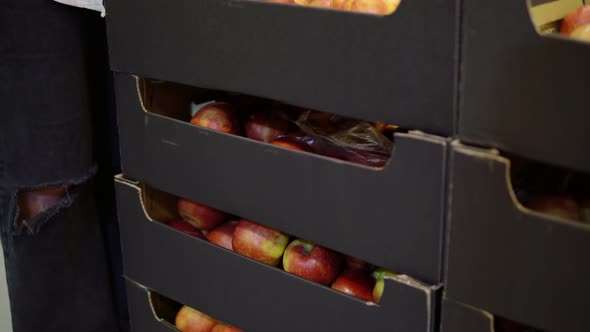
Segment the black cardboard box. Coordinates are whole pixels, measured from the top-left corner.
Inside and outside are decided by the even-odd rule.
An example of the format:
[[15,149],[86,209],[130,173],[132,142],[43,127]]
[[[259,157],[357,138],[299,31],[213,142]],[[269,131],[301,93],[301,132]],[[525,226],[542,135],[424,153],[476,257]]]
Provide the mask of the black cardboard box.
[[158,294],[153,292],[144,286],[139,284],[132,280],[126,279],[127,296],[130,324],[130,332],[178,332],[179,330],[175,328],[173,324],[176,314],[173,310],[168,310]]
[[[275,228],[396,271],[402,272],[429,283],[441,281],[442,264],[443,200],[447,147],[447,139],[419,133],[399,134],[395,137],[393,157],[384,169],[371,168],[324,157],[282,148],[240,137],[216,132],[167,117],[163,113],[176,111],[185,112],[191,93],[183,93],[183,87],[166,83],[139,84],[133,76],[118,74],[116,78],[122,164],[124,176],[160,189]],[[137,91],[143,91],[143,103]]]
[[443,297],[441,306],[442,310],[440,332],[496,332],[494,326],[494,316],[477,308],[454,301]]
[[[214,245],[206,241],[185,234],[156,221],[168,218],[171,210],[167,205],[175,203],[164,193],[154,189],[140,188],[136,183],[117,177],[116,186],[125,275],[132,280],[158,293],[248,331],[270,332],[331,331],[355,332],[362,331],[403,331],[408,332],[435,331],[440,285],[430,286],[403,275],[386,280],[383,296],[379,304],[368,303],[263,264]],[[146,315],[145,319],[155,319],[147,313],[148,299],[143,291],[132,291],[130,295],[131,314]],[[161,331],[151,322],[146,322],[144,332]],[[145,318],[131,317],[133,321]]]
[[509,160],[500,156],[494,151],[463,146],[457,143],[452,146],[450,164],[449,215],[445,280],[445,295],[452,299],[543,330],[565,332],[590,331],[590,322],[587,318],[587,309],[590,305],[590,284],[586,281],[590,271],[588,256],[590,250],[590,226],[531,211],[518,203],[511,186]]
[[458,24],[455,0],[404,0],[396,12],[388,17],[297,6],[291,6],[245,0],[179,0],[172,3],[166,0],[106,0],[107,22],[111,68],[116,71],[207,88],[220,89],[279,100],[295,105],[367,120],[388,123],[450,137],[454,128],[455,83]]
[[590,75],[590,43],[576,41],[554,34],[541,36],[532,24],[527,5],[528,1],[500,0],[482,0],[478,1],[463,1],[463,23],[461,96],[459,106],[458,134],[462,141],[496,148],[540,161],[590,172],[590,155],[584,142],[590,142],[590,132],[587,125],[590,121],[587,80]]

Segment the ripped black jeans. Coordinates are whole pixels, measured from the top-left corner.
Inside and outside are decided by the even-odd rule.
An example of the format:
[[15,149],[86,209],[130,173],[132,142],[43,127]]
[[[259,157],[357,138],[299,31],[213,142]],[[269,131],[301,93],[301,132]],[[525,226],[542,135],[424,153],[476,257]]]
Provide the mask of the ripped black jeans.
[[[96,42],[102,49],[101,40],[96,38],[96,25],[102,23],[99,14],[59,4],[49,0],[0,0],[0,235],[4,251],[13,328],[14,332],[103,332],[118,331],[111,281],[109,261],[103,231],[101,216],[102,202],[97,198],[95,177],[97,166],[93,130],[97,130],[92,115],[101,102],[96,100],[95,74]],[[68,187],[66,194],[56,205],[22,223],[17,220],[19,213],[19,192],[55,185]]]

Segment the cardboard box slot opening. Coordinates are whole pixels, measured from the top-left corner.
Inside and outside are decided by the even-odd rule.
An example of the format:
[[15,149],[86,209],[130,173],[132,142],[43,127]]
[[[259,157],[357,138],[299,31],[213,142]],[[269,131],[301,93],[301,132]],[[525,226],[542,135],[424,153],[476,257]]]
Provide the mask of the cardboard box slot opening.
[[[141,199],[143,208],[147,218],[152,221],[161,223],[165,225],[167,221],[176,220],[181,219],[181,218],[177,209],[177,203],[179,198],[175,196],[143,184],[141,186]],[[402,281],[406,283],[418,286],[422,285],[420,282],[408,276],[386,272],[381,278]],[[363,262],[359,260],[359,262],[372,266],[376,269],[378,268],[373,265],[369,262]],[[383,283],[382,294],[386,293],[385,287],[386,283]],[[344,265],[339,274],[345,272],[347,269]],[[231,217],[227,220],[239,220],[240,218]],[[296,238],[290,235],[290,242]],[[369,271],[365,272],[369,276],[371,275]],[[195,238],[196,241],[201,241],[203,240]],[[282,269],[280,263],[278,268]]]
[[[378,170],[385,168],[393,155],[395,134],[405,132],[393,124],[373,123],[322,112],[304,109],[262,98],[222,91],[198,88],[170,82],[150,80],[136,77],[139,100],[144,111],[189,123],[196,110],[214,101],[231,104],[232,111],[237,110],[232,116],[222,115],[210,115],[207,122],[220,124],[229,118],[233,119],[233,128],[238,123],[239,130],[231,132],[231,136],[245,138],[257,144],[264,143],[301,152],[311,153],[315,155],[348,162]],[[273,132],[274,138],[261,142],[263,137],[267,139],[268,132]]]

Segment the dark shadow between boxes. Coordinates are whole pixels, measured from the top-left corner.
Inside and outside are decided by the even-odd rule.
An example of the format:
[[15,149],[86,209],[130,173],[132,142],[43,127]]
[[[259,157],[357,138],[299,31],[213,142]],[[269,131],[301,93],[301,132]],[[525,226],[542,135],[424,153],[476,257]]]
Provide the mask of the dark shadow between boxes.
[[[128,278],[158,293],[247,330],[256,331],[300,331],[310,328],[356,332],[367,330],[434,331],[440,287],[427,285],[405,275],[400,275],[386,279],[383,297],[378,304],[365,302],[290,274],[274,267],[268,266],[173,229],[152,218],[175,219],[174,200],[171,195],[118,177],[116,185],[125,271]],[[153,313],[147,318],[154,320]],[[135,306],[137,301],[129,300]]]
[[449,200],[450,204],[447,245],[447,258],[445,276],[445,295],[452,300],[549,331],[580,332],[590,329],[584,309],[590,305],[590,288],[584,277],[590,273],[590,266],[587,262],[587,254],[590,250],[590,226],[528,209],[519,202],[513,190],[510,175],[511,161],[499,155],[497,151],[464,146],[456,142],[452,148],[451,159]]
[[[307,153],[290,150],[241,137],[217,132],[162,115],[184,114],[190,93],[188,87],[169,83],[156,83],[146,86],[132,76],[119,74],[116,78],[123,173],[126,177],[244,218],[267,225],[336,250],[393,270],[398,270],[430,283],[437,283],[441,277],[441,258],[446,155],[447,139],[416,132],[396,134],[393,156],[383,170]],[[144,93],[143,101],[137,93]]]

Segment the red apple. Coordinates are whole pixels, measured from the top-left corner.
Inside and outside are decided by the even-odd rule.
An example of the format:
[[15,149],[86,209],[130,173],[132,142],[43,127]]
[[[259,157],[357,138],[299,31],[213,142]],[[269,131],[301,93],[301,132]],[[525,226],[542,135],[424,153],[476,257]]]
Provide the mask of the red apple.
[[560,33],[566,35],[570,35],[575,29],[579,27],[590,23],[590,5],[586,5],[580,7],[566,16],[563,21],[561,26]]
[[186,306],[183,306],[176,316],[175,326],[182,332],[211,332],[213,328],[218,322],[214,319],[198,311]]
[[288,272],[309,280],[325,285],[329,285],[337,276],[341,269],[343,261],[343,255],[305,240],[297,239],[290,243],[285,252],[283,259],[283,264],[284,270]]
[[527,207],[536,211],[539,212],[561,217],[562,218],[573,220],[580,221],[580,209],[576,200],[569,196],[555,195],[546,195],[542,196],[537,196],[528,202]]
[[210,242],[227,249],[233,251],[232,242],[233,237],[235,228],[237,224],[237,221],[230,221],[225,223],[218,226],[209,232],[207,233],[206,237]]
[[368,270],[372,267],[371,266],[370,264],[357,258],[350,256],[346,256],[345,260],[347,268],[350,269]]
[[249,115],[245,122],[245,132],[247,137],[256,140],[268,143],[273,141],[278,137],[284,135],[289,131],[290,123],[280,115],[282,113],[269,111],[267,112],[255,112]]
[[288,243],[289,236],[282,232],[247,220],[242,219],[238,223],[234,230],[232,245],[235,252],[251,258],[260,262],[273,266],[278,265]]
[[197,111],[190,121],[192,124],[218,131],[230,134],[240,135],[240,127],[237,114],[233,106],[227,103],[215,102],[207,104]]
[[374,301],[373,292],[376,281],[368,272],[358,269],[349,269],[339,275],[336,280],[332,284],[332,288],[365,301]]
[[201,232],[196,228],[190,224],[186,221],[181,219],[176,219],[178,220],[172,220],[167,223],[169,226],[182,232],[193,236],[196,237],[204,239],[205,238]]
[[218,210],[187,199],[180,198],[177,205],[179,214],[184,219],[200,230],[207,230],[211,229],[229,218],[227,214]]
[[378,269],[374,271],[372,275],[376,281],[373,290],[373,300],[376,304],[377,303],[379,302],[383,294],[384,290],[385,279],[388,278],[395,277],[397,274],[393,272],[383,269]]
[[217,325],[210,331],[213,332],[243,332],[243,330],[233,326],[221,323]]
[[273,145],[305,152],[311,152],[311,148],[305,143],[298,140],[293,137],[288,136],[284,136],[278,138],[273,141],[272,142]]

